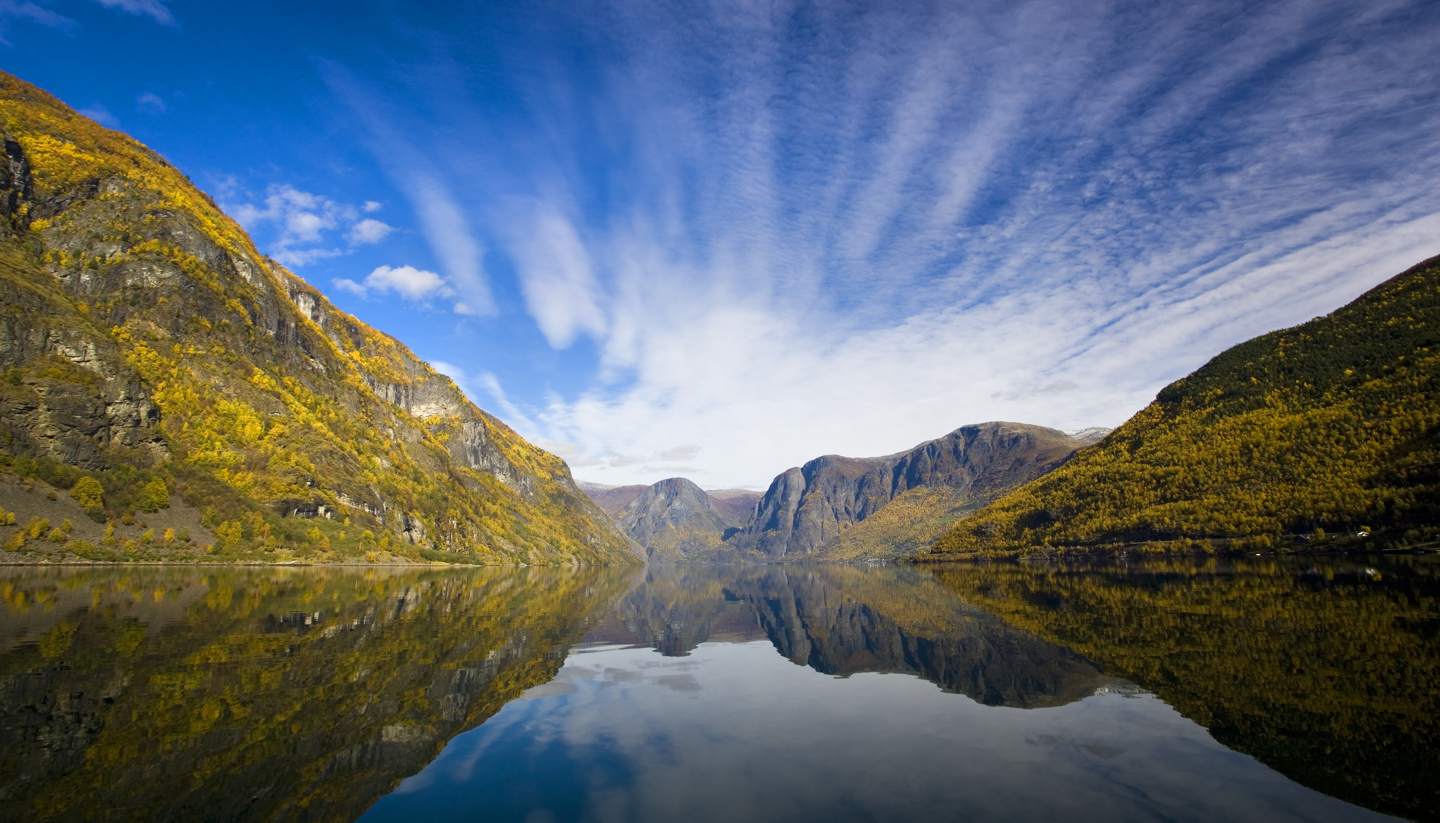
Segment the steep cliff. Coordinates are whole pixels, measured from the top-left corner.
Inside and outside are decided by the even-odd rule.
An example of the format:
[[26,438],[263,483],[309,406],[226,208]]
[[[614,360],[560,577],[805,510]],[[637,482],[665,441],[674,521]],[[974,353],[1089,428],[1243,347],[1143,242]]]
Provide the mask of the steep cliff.
[[1091,430],[1074,437],[1053,429],[1016,423],[993,422],[967,426],[902,453],[876,458],[854,458],[826,455],[778,475],[758,504],[752,523],[729,541],[737,549],[771,558],[881,554],[896,554],[918,547],[914,539],[879,532],[841,547],[848,529],[878,513],[912,490],[940,490],[923,497],[918,491],[904,499],[924,511],[909,513],[932,522],[934,537],[959,514],[1011,487],[1026,482],[1058,466],[1076,450],[1093,442],[1098,435]]

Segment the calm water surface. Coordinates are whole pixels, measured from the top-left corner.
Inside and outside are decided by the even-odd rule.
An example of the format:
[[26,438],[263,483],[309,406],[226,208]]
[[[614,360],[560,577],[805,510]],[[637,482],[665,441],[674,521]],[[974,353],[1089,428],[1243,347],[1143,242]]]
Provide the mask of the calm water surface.
[[1407,557],[1382,561],[1166,561],[1124,565],[1003,565],[936,569],[778,566],[613,570],[10,569],[0,575],[0,819],[632,820],[989,819],[1355,820],[1434,816],[1440,804],[1440,563]]

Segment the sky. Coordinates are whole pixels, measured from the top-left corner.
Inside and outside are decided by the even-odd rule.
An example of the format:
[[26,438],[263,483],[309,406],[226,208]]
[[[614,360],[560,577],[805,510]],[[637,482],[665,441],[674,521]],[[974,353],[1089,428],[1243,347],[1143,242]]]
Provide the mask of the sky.
[[1168,384],[1239,341],[1324,314],[1440,249],[1440,4],[1430,0],[1156,3],[1073,0],[1018,2],[255,3],[243,5],[173,0],[0,0],[0,66],[161,152],[249,230],[262,250],[453,378],[476,403],[567,460],[578,479],[619,485],[685,475],[708,487],[764,488],[775,474],[821,454],[876,455],[900,451],[969,423],[1006,419],[1069,429],[1120,424]]

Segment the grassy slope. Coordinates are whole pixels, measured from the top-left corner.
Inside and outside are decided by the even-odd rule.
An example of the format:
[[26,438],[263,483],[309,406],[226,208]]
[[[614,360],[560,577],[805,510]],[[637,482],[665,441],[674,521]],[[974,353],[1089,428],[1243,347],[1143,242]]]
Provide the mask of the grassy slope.
[[920,551],[946,532],[957,521],[983,503],[961,490],[941,486],[910,489],[893,499],[873,515],[842,530],[835,547],[824,554],[829,559],[846,560],[905,557]]
[[[274,559],[434,559],[488,562],[616,559],[627,554],[624,541],[573,485],[564,461],[529,444],[499,421],[470,405],[453,385],[397,343],[331,306],[322,295],[259,253],[244,232],[181,174],[139,143],[84,118],[38,89],[0,72],[0,127],[18,144],[32,167],[35,209],[24,203],[17,228],[0,232],[0,318],[22,338],[62,339],[73,348],[94,347],[105,375],[49,352],[6,361],[0,407],[20,414],[51,397],[95,395],[101,384],[133,381],[159,406],[158,446],[107,451],[80,464],[105,485],[105,510],[96,516],[117,518],[135,508],[135,490],[155,479],[202,508],[219,541],[207,548],[72,545],[67,553],[113,560],[155,555]],[[80,475],[65,454],[50,454],[15,437],[13,426],[0,443],[0,470],[43,479],[63,491]],[[480,469],[456,458],[458,438],[486,443],[496,465]],[[394,395],[420,392],[446,400],[421,419],[390,400]],[[340,517],[304,519],[283,516],[291,502],[325,505]],[[159,285],[144,279],[145,272],[158,272]]]
[[1435,538],[1440,517],[1440,260],[1435,258],[1397,276],[1330,315],[1240,344],[1160,392],[1156,400],[1102,442],[1053,472],[1010,493],[965,520],[936,543],[926,558],[1022,551],[1036,546],[1093,547],[1140,541],[1168,541],[1173,545],[1220,541],[1260,548],[1272,546],[1285,534],[1377,529],[1373,543],[1410,544]]

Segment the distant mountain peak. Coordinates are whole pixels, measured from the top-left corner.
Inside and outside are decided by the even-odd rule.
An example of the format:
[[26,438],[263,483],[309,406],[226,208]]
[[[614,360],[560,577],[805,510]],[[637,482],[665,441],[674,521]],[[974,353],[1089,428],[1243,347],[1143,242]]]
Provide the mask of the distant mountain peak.
[[943,436],[890,455],[868,458],[824,455],[777,475],[758,504],[753,520],[730,542],[738,549],[771,558],[835,554],[845,532],[911,490],[925,488],[946,489],[944,496],[925,499],[923,517],[938,520],[936,529],[967,504],[982,502],[1002,491],[1051,470],[1089,442],[1054,429],[1002,420],[962,426]]

